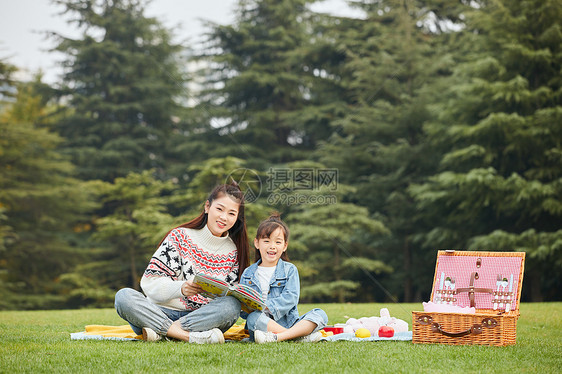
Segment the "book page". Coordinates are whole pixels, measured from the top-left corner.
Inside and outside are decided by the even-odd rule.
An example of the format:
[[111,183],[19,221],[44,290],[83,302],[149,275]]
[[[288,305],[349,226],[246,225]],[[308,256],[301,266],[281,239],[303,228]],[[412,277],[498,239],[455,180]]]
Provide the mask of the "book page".
[[234,286],[230,286],[227,282],[201,274],[196,274],[193,281],[203,288],[205,296],[214,298],[218,296],[225,296],[230,295],[236,298],[248,308],[252,310],[264,310],[266,306],[264,301],[260,294],[249,286],[238,284]]
[[202,275],[200,274],[196,274],[194,280],[194,282],[201,286],[206,292],[212,294],[208,296],[214,297],[219,296],[224,296],[228,294],[229,288],[229,284],[223,281]]
[[238,285],[238,287],[232,292],[233,296],[240,300],[243,303],[247,305],[250,309],[263,311],[266,307],[264,302],[260,295],[254,290],[247,286],[243,285]]

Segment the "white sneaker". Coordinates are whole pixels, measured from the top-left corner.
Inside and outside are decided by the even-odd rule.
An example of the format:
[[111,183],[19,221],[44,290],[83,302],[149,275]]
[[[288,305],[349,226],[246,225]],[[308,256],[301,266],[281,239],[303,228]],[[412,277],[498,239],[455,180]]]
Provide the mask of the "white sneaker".
[[153,342],[158,341],[162,339],[162,336],[157,334],[155,331],[147,327],[143,327],[145,328],[142,328],[142,338],[144,341]]
[[202,344],[221,344],[225,342],[223,333],[220,329],[216,328],[206,331],[198,332],[192,331],[194,332],[189,332],[189,343]]
[[264,332],[260,330],[256,330],[255,332],[254,330],[254,338],[255,342],[261,344],[268,343],[277,342],[277,335],[271,332]]
[[298,338],[294,339],[294,341],[303,342],[317,342],[322,338],[322,334],[318,331],[311,334]]

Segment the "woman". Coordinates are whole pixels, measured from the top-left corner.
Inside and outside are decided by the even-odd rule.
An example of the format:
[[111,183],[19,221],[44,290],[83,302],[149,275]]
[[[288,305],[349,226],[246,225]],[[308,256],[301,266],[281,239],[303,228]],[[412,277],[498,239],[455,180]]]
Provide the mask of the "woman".
[[240,275],[249,264],[249,248],[244,213],[244,201],[243,194],[237,184],[221,185],[213,190],[205,203],[204,210],[197,218],[170,231],[160,244],[143,275],[140,284],[146,296],[136,290],[125,288],[118,291],[115,297],[115,306],[118,314],[129,323],[135,332],[147,341],[158,341],[164,336],[192,343],[224,343],[223,332],[229,329],[238,319],[241,307],[239,301],[230,296],[210,299],[199,294],[202,290],[198,285],[192,282],[195,274],[202,273],[225,281],[231,284],[238,280]]

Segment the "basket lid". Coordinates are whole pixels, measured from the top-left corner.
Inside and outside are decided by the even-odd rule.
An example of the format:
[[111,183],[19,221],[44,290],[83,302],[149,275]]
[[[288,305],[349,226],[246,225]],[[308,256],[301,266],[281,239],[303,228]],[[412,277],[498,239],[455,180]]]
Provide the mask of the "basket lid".
[[439,250],[437,256],[437,260],[431,298],[433,302],[442,301],[444,296],[449,298],[456,305],[463,307],[474,306],[478,309],[519,310],[525,256],[525,252],[490,252],[447,250]]

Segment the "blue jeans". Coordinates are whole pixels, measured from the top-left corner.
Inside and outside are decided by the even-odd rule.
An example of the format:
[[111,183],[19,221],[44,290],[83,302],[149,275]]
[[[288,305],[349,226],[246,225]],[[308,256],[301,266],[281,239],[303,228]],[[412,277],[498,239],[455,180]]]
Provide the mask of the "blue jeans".
[[[252,336],[254,331],[259,330],[263,331],[267,331],[267,326],[271,318],[263,312],[259,311],[254,311],[247,316],[246,323],[246,327],[250,332]],[[293,325],[289,326],[282,326],[286,328],[289,328],[300,321],[305,320],[311,321],[317,325],[313,332],[317,331],[325,327],[328,321],[327,314],[321,309],[315,308],[301,316]]]
[[179,319],[182,329],[189,331],[204,331],[218,328],[225,333],[237,320],[240,314],[241,306],[239,301],[233,297],[229,296],[216,298],[207,304],[194,311],[178,311],[160,306],[151,302],[140,292],[130,288],[123,288],[116,293],[115,298],[115,307],[119,316],[128,322],[137,335],[142,334],[142,328],[146,327],[150,328],[160,335],[165,335],[173,322]]

